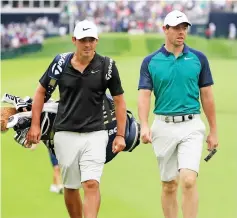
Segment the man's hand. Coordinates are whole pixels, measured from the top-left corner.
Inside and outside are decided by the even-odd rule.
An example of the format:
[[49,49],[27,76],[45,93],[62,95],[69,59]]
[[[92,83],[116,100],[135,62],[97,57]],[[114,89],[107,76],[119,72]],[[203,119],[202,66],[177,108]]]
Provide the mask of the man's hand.
[[123,150],[124,150],[124,149],[126,146],[124,137],[120,136],[116,136],[113,142],[112,148],[112,152],[115,153],[117,153]]
[[206,141],[208,144],[208,151],[214,150],[213,149],[218,147],[218,140],[217,133],[215,132],[210,132],[208,136]]
[[141,139],[144,144],[147,144],[152,142],[152,137],[150,128],[147,126],[142,126],[141,129]]
[[31,127],[28,132],[27,135],[27,145],[25,146],[31,146],[33,144],[38,144],[40,141],[41,135],[41,131],[40,126],[31,126]]

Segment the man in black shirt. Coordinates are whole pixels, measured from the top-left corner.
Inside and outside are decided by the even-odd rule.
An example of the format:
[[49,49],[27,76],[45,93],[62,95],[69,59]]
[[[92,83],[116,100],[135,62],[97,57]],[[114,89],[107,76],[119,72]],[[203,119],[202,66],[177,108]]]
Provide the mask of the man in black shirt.
[[[47,70],[40,80],[40,84],[35,95],[32,107],[32,124],[27,136],[28,143],[39,143],[41,134],[40,129],[40,117],[45,98],[51,79],[52,68],[55,74],[61,73],[58,83],[60,96],[58,110],[54,126],[56,132],[54,138],[55,152],[61,168],[63,184],[65,189],[64,193],[65,201],[69,214],[71,218],[78,218],[82,217],[82,210],[85,218],[96,218],[99,210],[100,202],[100,197],[99,184],[102,173],[106,155],[106,147],[108,140],[108,133],[105,129],[103,119],[103,97],[108,87],[113,98],[115,105],[115,111],[117,122],[117,134],[113,143],[113,152],[121,152],[125,147],[125,140],[124,140],[126,120],[126,107],[123,95],[123,91],[117,68],[113,60],[111,58],[106,72],[105,67],[105,58],[95,52],[98,39],[97,27],[90,21],[85,20],[78,23],[74,30],[72,41],[76,48],[76,52],[71,54],[70,59],[63,70],[60,66],[60,61],[62,64],[65,60],[63,55],[55,56],[58,60],[59,67],[52,62]],[[84,190],[84,200],[83,209],[78,189],[82,186]]]

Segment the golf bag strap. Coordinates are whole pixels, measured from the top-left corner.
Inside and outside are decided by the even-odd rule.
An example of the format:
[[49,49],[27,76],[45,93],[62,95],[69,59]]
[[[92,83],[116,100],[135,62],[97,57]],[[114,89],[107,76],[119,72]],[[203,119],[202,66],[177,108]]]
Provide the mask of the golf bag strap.
[[127,110],[127,114],[130,114],[132,118],[134,117],[131,111],[129,110]]
[[113,121],[113,116],[112,118],[111,111],[109,105],[109,103],[106,96],[105,94],[103,98],[105,110],[107,115],[107,122],[109,123]]
[[[104,59],[104,70],[102,74],[102,84],[104,84],[104,87],[108,88],[107,87],[107,79],[106,81],[105,77],[108,72],[109,68],[110,58],[105,56]],[[107,116],[108,121],[109,123],[112,122],[113,118],[109,105],[108,99],[107,98],[105,94],[103,98],[104,102],[104,105]]]
[[48,70],[48,75],[50,78],[49,84],[48,85],[46,89],[46,93],[44,102],[46,102],[49,100],[57,86],[59,80],[61,76],[61,72],[62,74],[64,70],[73,54],[74,53],[71,52],[67,53],[63,53],[56,56],[50,66]]
[[48,140],[43,140],[43,142],[52,154],[56,156],[54,148],[54,144],[52,143],[50,139]]

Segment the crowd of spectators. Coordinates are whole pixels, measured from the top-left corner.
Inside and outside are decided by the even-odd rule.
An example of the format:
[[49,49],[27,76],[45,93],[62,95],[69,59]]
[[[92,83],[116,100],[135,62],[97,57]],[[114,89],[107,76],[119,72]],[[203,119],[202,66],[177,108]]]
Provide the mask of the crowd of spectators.
[[210,3],[210,9],[211,11],[222,12],[228,12],[237,13],[237,1],[235,0],[212,0]]
[[10,23],[5,25],[1,24],[0,28],[1,36],[1,50],[4,51],[13,48],[18,48],[24,45],[31,44],[35,44],[37,43],[42,44],[46,35],[53,32],[53,31],[57,31],[58,28],[54,26],[53,22],[51,21],[46,17],[41,17],[36,20],[23,23]]
[[186,0],[174,1],[170,0],[150,1],[110,1],[76,1],[62,5],[61,5],[64,9],[61,14],[61,20],[68,22],[69,17],[73,15],[75,20],[82,20],[86,18],[93,20],[101,27],[101,31],[116,32],[160,32],[162,31],[161,27],[162,21],[166,14],[175,9],[180,10],[187,14],[190,20],[194,24],[204,24],[208,22],[208,16],[211,11],[237,12],[237,1],[231,0],[220,0],[216,1],[214,0],[210,1],[204,0]]
[[205,22],[208,18],[209,8],[209,4],[206,0],[193,1],[187,0],[173,1],[169,1],[162,0],[158,1],[77,1],[73,3],[64,5],[64,9],[61,14],[61,20],[68,21],[69,17],[73,15],[75,20],[82,20],[86,18],[94,20],[102,29],[102,31],[115,32],[129,32],[133,31],[138,32],[158,32],[162,31],[161,26],[163,19],[170,11],[175,9],[183,11],[191,15],[190,18],[191,22],[202,20]]
[[61,26],[56,26],[46,17],[38,18],[37,20],[24,23],[12,23],[5,25],[1,24],[1,46],[2,50],[10,48],[17,48],[25,44],[42,43],[47,34],[52,33],[63,35],[70,29],[64,27],[72,22],[73,22],[73,26],[78,20],[89,19],[93,20],[99,27],[101,32],[128,32],[132,34],[136,34],[150,32],[162,32],[162,22],[167,13],[175,9],[180,10],[187,14],[190,20],[194,24],[206,24],[208,21],[208,16],[211,11],[224,11],[237,13],[237,1],[231,0],[205,1],[207,0],[186,0],[174,1],[170,0],[148,1],[118,1],[106,0],[104,1],[61,1],[60,6],[61,10],[59,22]]

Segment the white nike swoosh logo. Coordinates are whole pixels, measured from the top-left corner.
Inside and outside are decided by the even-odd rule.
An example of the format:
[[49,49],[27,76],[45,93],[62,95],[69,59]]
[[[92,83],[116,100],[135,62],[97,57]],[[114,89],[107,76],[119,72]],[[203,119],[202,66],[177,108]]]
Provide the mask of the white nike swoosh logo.
[[93,71],[92,69],[91,73],[93,74],[99,72],[100,70]]
[[189,57],[184,57],[184,60],[188,60],[193,59],[193,57],[187,58]]

